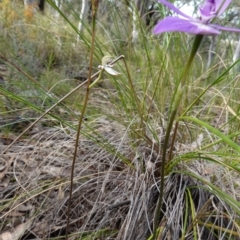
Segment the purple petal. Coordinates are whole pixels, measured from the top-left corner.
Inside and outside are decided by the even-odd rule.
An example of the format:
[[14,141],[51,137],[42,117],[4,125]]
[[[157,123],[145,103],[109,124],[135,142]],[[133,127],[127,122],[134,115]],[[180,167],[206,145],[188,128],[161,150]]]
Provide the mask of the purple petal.
[[201,15],[201,20],[205,23],[209,22],[211,19],[222,14],[226,9],[228,7],[232,0],[206,0],[202,6],[201,6],[199,10]]
[[185,14],[177,8],[172,4],[169,2],[165,0],[158,0],[158,1],[166,6],[170,9],[172,10],[183,17],[189,19],[191,19],[191,17]]
[[239,28],[235,28],[225,27],[219,25],[213,24],[209,24],[209,26],[212,26],[214,28],[225,31],[234,32],[240,33],[240,29]]
[[154,28],[153,33],[155,34],[159,34],[165,32],[183,32],[192,34],[197,35],[197,34],[206,35],[216,35],[220,34],[220,31],[216,29],[215,28],[205,24],[203,24],[200,22],[195,21],[191,20],[181,19],[177,17],[167,17],[158,23]]
[[217,16],[221,15],[226,9],[232,1],[233,0],[215,0],[216,10]]
[[201,22],[202,20],[205,24],[206,23],[216,16],[216,10],[215,1],[213,0],[206,0],[202,6],[201,6],[199,10],[200,12],[201,18]]

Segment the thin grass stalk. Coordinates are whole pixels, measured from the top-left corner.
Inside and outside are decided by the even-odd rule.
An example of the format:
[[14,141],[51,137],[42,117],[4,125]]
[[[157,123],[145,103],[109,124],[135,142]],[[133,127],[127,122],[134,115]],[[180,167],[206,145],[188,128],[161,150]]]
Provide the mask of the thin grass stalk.
[[[10,149],[24,134],[28,131],[37,123],[52,110],[63,101],[72,94],[87,83],[89,80],[88,78],[87,80],[82,83],[75,88],[63,97],[57,102],[53,105],[46,111],[37,119],[32,123],[23,131],[22,131],[20,135],[13,140],[13,142],[6,147],[3,151],[2,154],[6,153],[8,149]],[[99,74],[100,72],[99,70],[97,73],[90,77],[90,80]]]
[[[20,135],[19,135],[3,150],[1,154],[3,154],[5,153],[26,133],[37,123],[45,116],[51,112],[55,107],[61,103],[67,98],[79,89],[90,81],[91,82],[93,78],[94,78],[100,74],[102,70],[100,70],[94,74],[89,78],[82,83],[76,87],[63,97],[59,100],[47,110],[39,117],[24,130],[22,131]],[[121,56],[117,58],[111,63],[113,64],[120,60],[123,56]],[[21,98],[16,98],[20,101],[26,104],[29,104],[21,99]],[[0,89],[5,92],[6,95],[8,93],[5,89],[1,89],[1,86]],[[36,109],[40,111],[41,111],[41,109],[34,107]],[[57,119],[56,117],[52,116],[53,117]],[[66,122],[65,124],[67,124]]]
[[[43,185],[38,187],[39,188],[35,188],[30,192],[28,192],[28,196],[29,195],[26,199],[26,193],[22,194],[23,195],[18,196],[17,200],[23,198],[24,198],[23,201],[13,206],[10,210],[6,211],[3,215],[0,216],[0,220],[2,219],[18,208],[20,206],[35,198],[41,194],[42,193],[46,193],[51,190],[59,188],[65,186],[70,183],[70,180],[64,179],[59,179],[61,180],[56,180],[55,184],[49,186],[49,183],[47,183]],[[104,171],[105,172],[101,172],[90,174],[86,176],[79,176],[74,179],[76,181],[78,181],[86,178],[87,177],[91,177],[104,176],[108,173]],[[39,189],[40,191],[37,190]]]
[[210,88],[219,83],[223,81],[224,81],[225,78],[224,78],[230,71],[240,60],[240,58],[238,61],[233,64],[219,76],[216,80],[209,84],[209,86],[205,88],[191,104],[182,112],[184,113],[181,113],[181,117],[185,115],[186,115],[186,114],[195,104]]
[[47,92],[49,91],[37,81],[26,73],[26,72],[21,69],[16,65],[10,61],[5,57],[1,54],[0,55],[0,59],[1,59],[5,62],[9,63],[10,65],[16,69],[25,76],[36,85],[40,88]]
[[61,10],[61,9],[58,8],[53,0],[47,0],[47,1],[51,6],[51,7],[55,9],[71,27],[77,34],[81,35],[81,39],[84,41],[85,45],[89,47],[90,49],[90,44],[87,40],[83,35],[83,34],[80,33],[77,28],[69,19]]
[[187,224],[189,213],[189,199],[186,197],[188,196],[186,192],[185,193],[186,202],[185,206],[186,210],[184,212],[183,223],[182,232],[182,236],[180,240],[184,240],[184,237],[187,231]]
[[[32,77],[26,73],[26,72],[21,69],[16,65],[0,54],[0,59],[1,59],[6,62],[8,63],[16,69],[25,76],[38,87],[42,89],[43,91],[44,89],[45,94],[48,94],[49,90],[47,89],[43,86],[37,81]],[[70,108],[63,103],[61,102],[63,101],[58,101],[58,105],[59,104],[61,103],[63,107],[64,106],[67,109],[71,111]],[[53,95],[50,96],[53,97],[57,99],[58,100],[57,96]]]
[[143,130],[145,129],[144,126],[144,119],[143,108],[141,109],[138,99],[138,97],[135,89],[134,86],[130,73],[129,69],[125,60],[125,58],[123,58],[123,61],[126,69],[129,82],[131,90],[133,94],[133,96],[135,100],[136,106],[137,104],[137,109],[140,119],[140,129],[142,130],[142,134],[145,136],[147,135],[143,133],[146,132]]
[[[220,189],[221,188],[215,186],[215,185],[208,181],[204,178],[199,176],[196,174],[192,172],[180,171],[175,171],[172,173],[177,173],[184,174],[184,175],[192,177],[198,180],[208,187],[209,188],[206,188],[202,187],[202,189],[206,190],[214,194],[215,195],[227,204],[238,214],[240,214],[240,205],[239,201],[238,201],[227,193],[226,193]],[[238,172],[239,174],[239,169]]]
[[[194,217],[192,217],[192,222],[190,226],[188,228],[187,232],[191,231],[192,228],[195,229],[196,225],[199,226],[200,226],[199,221],[200,223],[200,218],[203,213],[203,216],[206,210],[207,212],[207,209],[211,203],[213,198],[213,196],[209,198],[202,207],[200,211],[199,211],[197,215],[196,214],[196,212]],[[191,198],[190,192],[188,187],[187,191],[188,191],[189,198]],[[204,225],[203,223],[202,225]]]
[[240,153],[240,146],[229,138],[229,137],[224,134],[220,131],[206,123],[196,118],[192,117],[182,117],[179,119],[184,119],[192,121],[204,127],[217,136],[224,142],[228,145],[233,149]]
[[90,79],[92,72],[93,58],[94,50],[95,34],[96,20],[99,0],[92,0],[92,37],[90,55],[89,65],[89,69],[87,85],[85,97],[84,101],[83,106],[79,120],[76,136],[75,146],[73,159],[71,171],[70,182],[70,190],[68,202],[68,207],[67,214],[68,212],[66,231],[66,239],[68,239],[68,234],[70,219],[71,202],[73,189],[73,185],[74,171],[77,154],[78,147],[79,143],[81,129],[83,120],[87,105],[90,93],[90,86],[91,82]]
[[[185,189],[187,190],[187,193],[190,205],[191,213],[192,220],[193,219],[195,219],[196,215],[194,203],[190,192],[189,189]],[[193,233],[194,239],[195,240],[199,239],[197,237],[197,223],[192,225],[193,229]]]

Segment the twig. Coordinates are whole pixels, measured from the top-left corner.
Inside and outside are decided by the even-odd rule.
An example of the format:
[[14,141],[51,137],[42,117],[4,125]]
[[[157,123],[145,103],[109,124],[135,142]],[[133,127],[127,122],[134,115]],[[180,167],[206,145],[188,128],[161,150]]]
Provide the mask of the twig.
[[108,209],[108,210],[112,210],[116,208],[118,208],[125,205],[128,205],[132,202],[129,200],[125,200],[127,201],[120,202],[109,206]]

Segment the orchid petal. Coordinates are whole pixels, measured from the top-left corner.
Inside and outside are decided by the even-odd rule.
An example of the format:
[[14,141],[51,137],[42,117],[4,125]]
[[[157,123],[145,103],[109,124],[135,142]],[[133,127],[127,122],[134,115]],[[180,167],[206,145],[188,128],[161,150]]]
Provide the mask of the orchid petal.
[[107,73],[114,76],[121,74],[110,67],[109,66],[105,66],[104,68]]
[[226,27],[214,24],[209,24],[209,26],[211,26],[216,29],[225,31],[234,32],[240,33],[240,29],[238,28],[234,28]]
[[172,4],[169,2],[165,0],[158,0],[158,1],[166,6],[170,9],[174,11],[176,13],[180,15],[185,18],[190,19],[191,19],[191,17],[185,14]]
[[159,34],[165,32],[183,32],[192,34],[197,35],[195,34],[208,35],[216,35],[220,34],[220,31],[208,25],[195,21],[183,19],[181,19],[177,17],[166,17],[166,18],[159,22],[155,27],[153,31],[154,34]]
[[111,56],[107,55],[103,57],[102,60],[102,66],[110,65],[108,64],[110,63],[114,60],[113,59]]
[[216,10],[217,16],[221,15],[227,8],[229,6],[232,1],[233,0],[215,0]]
[[216,17],[216,10],[215,1],[213,0],[206,0],[202,6],[200,7],[199,12],[200,10],[201,20],[205,23],[206,23],[213,18]]
[[202,21],[206,23],[212,19],[213,18],[220,15],[224,12],[231,2],[233,0],[206,0],[202,6],[201,6],[199,10],[201,15]]

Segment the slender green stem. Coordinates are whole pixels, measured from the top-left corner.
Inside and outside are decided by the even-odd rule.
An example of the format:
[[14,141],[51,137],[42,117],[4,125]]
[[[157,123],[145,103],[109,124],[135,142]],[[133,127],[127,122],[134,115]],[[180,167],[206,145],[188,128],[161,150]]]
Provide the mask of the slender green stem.
[[[79,120],[78,126],[75,143],[75,147],[73,159],[72,164],[71,174],[70,181],[70,190],[68,202],[68,214],[66,230],[66,239],[68,239],[68,232],[70,220],[71,210],[71,203],[73,188],[73,182],[75,165],[77,154],[80,136],[81,129],[85,112],[86,110],[89,97],[90,93],[90,86],[91,82],[90,79],[92,72],[93,56],[94,52],[95,32],[96,20],[98,5],[98,1],[100,0],[92,0],[92,36],[91,47],[89,65],[89,72],[87,85],[85,97],[84,101],[83,106]],[[101,71],[100,74],[101,76]]]
[[[202,41],[203,37],[203,35],[197,35],[195,38],[192,48],[192,50],[184,71],[179,81],[179,82],[174,98],[173,102],[173,106],[170,115],[170,119],[167,127],[166,134],[163,147],[162,155],[161,174],[160,189],[160,193],[156,207],[155,214],[153,222],[153,240],[155,240],[157,236],[157,229],[160,221],[160,217],[162,206],[164,190],[164,189],[165,167],[166,163],[172,159],[167,159],[167,152],[170,136],[174,122],[175,119],[178,112],[178,109],[181,102],[184,91],[184,88],[187,80],[188,74],[194,58]],[[177,132],[177,128],[176,127],[175,132]],[[174,142],[171,143],[174,144]]]
[[171,130],[177,111],[173,111],[171,115],[171,116],[166,133],[163,149],[162,161],[161,168],[161,176],[160,189],[160,193],[156,207],[154,218],[153,231],[153,240],[157,239],[156,238],[156,232],[159,224],[159,220],[162,207],[163,194],[164,190],[164,184],[165,170],[166,156],[168,145],[168,140],[170,136]]
[[98,83],[102,76],[103,70],[104,69],[101,69],[98,77],[94,82],[90,84],[89,89],[90,89]]
[[172,155],[174,147],[174,143],[176,138],[178,126],[179,122],[177,121],[174,128],[172,140],[171,139],[171,144],[168,158],[169,160],[172,159]]

